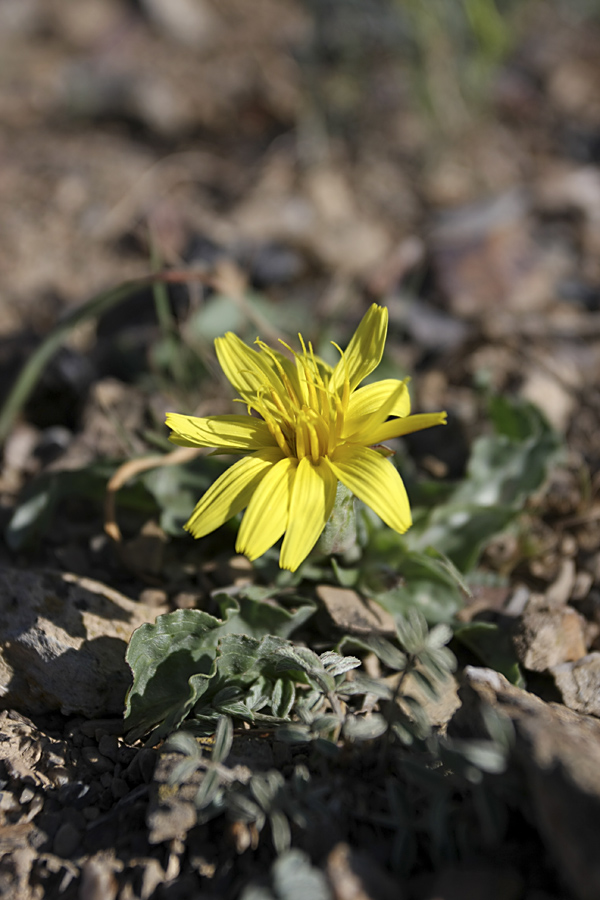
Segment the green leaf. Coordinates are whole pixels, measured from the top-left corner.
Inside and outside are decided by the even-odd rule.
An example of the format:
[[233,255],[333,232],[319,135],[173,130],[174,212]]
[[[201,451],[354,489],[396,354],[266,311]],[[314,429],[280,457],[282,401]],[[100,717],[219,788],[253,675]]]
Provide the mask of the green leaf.
[[159,617],[154,625],[144,624],[133,633],[125,658],[133,672],[133,684],[128,693],[126,702],[125,725],[138,738],[156,724],[168,722],[168,726],[172,731],[181,723],[207,684],[214,668],[220,621],[201,610],[179,610]]
[[456,580],[435,549],[422,551],[406,552],[398,559],[397,566],[404,582],[388,591],[372,593],[373,598],[396,618],[406,616],[411,610],[418,609],[430,623],[450,622],[463,604],[461,592]]
[[531,403],[520,398],[510,397],[502,395],[492,395],[488,401],[488,413],[497,434],[501,434],[515,441],[524,441],[530,438],[535,438],[552,433],[551,427],[539,409]]
[[233,725],[231,719],[226,716],[221,716],[218,721],[214,739],[214,743],[211,756],[212,761],[218,763],[223,763],[229,755],[231,749],[233,738]]
[[365,740],[373,740],[384,734],[387,730],[388,724],[385,718],[381,714],[374,713],[367,717],[357,716],[348,716],[344,722],[343,731],[344,737],[350,740],[364,741]]
[[[317,608],[317,603],[304,597],[291,612],[283,606],[254,597],[242,591],[235,598],[224,592],[216,594],[215,598],[219,605],[221,613],[225,616],[230,609],[238,609],[238,616],[229,618],[223,625],[222,633],[243,633],[249,636],[261,637],[267,634],[288,638],[312,616]],[[274,592],[272,591],[266,596],[272,596]]]
[[512,683],[523,688],[525,684],[514,650],[510,636],[495,623],[481,622],[471,622],[457,628],[454,633],[457,640],[474,653],[483,664],[500,672]]
[[360,666],[362,661],[353,656],[343,656],[333,651],[328,651],[320,655],[320,661],[330,675],[336,677]]
[[406,546],[415,551],[421,551],[430,546],[449,557],[461,572],[468,572],[475,566],[482,550],[492,536],[500,532],[520,513],[524,500],[542,485],[549,467],[560,446],[559,440],[538,409],[526,402],[502,397],[493,397],[489,404],[490,415],[497,433],[480,438],[474,443],[465,478],[444,501],[436,505],[424,515],[415,509],[415,525],[406,536]]
[[345,635],[340,641],[337,648],[341,653],[349,649],[361,649],[375,654],[385,665],[394,670],[399,671],[405,670],[406,662],[406,655],[397,647],[385,638],[374,635],[361,636],[349,635]]
[[[13,550],[18,551],[33,544],[45,535],[52,522],[59,503],[71,497],[88,500],[99,505],[104,501],[107,482],[120,462],[104,460],[78,470],[70,470],[44,473],[31,481],[20,495],[4,535],[8,545]],[[142,485],[126,486],[119,494],[119,501],[122,506],[153,514],[156,510],[156,505]]]
[[324,873],[313,867],[307,854],[297,849],[292,849],[279,857],[272,867],[272,880],[277,900],[332,900],[332,896]]
[[124,283],[99,294],[67,313],[30,356],[18,376],[0,411],[0,443],[4,443],[20,410],[26,403],[45,367],[58,351],[74,328],[87,321],[97,318],[128,297],[144,289],[155,280],[160,279],[159,275]]
[[[138,738],[152,727],[159,726],[152,739],[156,740],[178,727],[193,708],[200,717],[216,718],[217,712],[252,720],[253,709],[258,708],[265,689],[264,680],[255,691],[252,686],[262,677],[273,683],[279,676],[277,666],[293,648],[281,635],[288,635],[314,613],[315,605],[310,602],[291,611],[272,603],[243,597],[237,599],[223,593],[217,597],[223,618],[218,619],[200,610],[181,610],[159,617],[154,625],[144,625],[132,635],[126,658],[133,672],[133,684],[127,696],[126,727]],[[219,697],[219,691],[231,687],[233,693]],[[308,652],[318,665],[322,669],[317,656]]]
[[220,778],[217,770],[211,768],[206,771],[203,778],[195,798],[195,803],[198,809],[204,809],[210,805],[215,799],[220,789]]
[[286,719],[288,717],[296,699],[296,690],[294,682],[291,678],[278,678],[274,686],[270,704],[274,715],[282,719]]

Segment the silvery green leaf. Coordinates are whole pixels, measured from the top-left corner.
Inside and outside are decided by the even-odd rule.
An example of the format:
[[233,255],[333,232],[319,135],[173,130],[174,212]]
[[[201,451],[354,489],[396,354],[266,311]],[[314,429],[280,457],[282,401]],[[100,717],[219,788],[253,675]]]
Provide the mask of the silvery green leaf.
[[351,740],[373,740],[385,733],[388,728],[388,724],[385,718],[381,714],[374,713],[369,716],[348,716],[344,722],[343,731],[343,736]]
[[281,810],[273,810],[269,815],[273,845],[277,854],[280,855],[288,851],[291,843],[291,831],[288,819]]
[[233,739],[233,725],[231,720],[228,716],[222,715],[218,720],[211,757],[212,761],[218,763],[224,762],[230,752]]
[[415,669],[412,673],[412,677],[417,684],[423,691],[427,697],[434,701],[439,700],[439,694],[434,680],[430,678],[429,673],[423,671],[419,669]]
[[216,711],[224,715],[240,718],[245,721],[254,722],[254,717],[252,712],[243,701],[232,701],[230,702],[225,702],[215,706]]
[[360,636],[346,635],[339,643],[338,648],[340,651],[359,648],[374,653],[380,660],[385,665],[394,670],[401,671],[406,667],[406,654],[404,653],[388,639],[375,635]]
[[220,778],[218,772],[214,769],[208,769],[205,774],[195,798],[196,805],[199,809],[203,809],[210,805],[215,798],[220,788]]
[[238,819],[247,822],[255,822],[260,831],[265,820],[264,814],[260,806],[253,800],[245,794],[237,790],[228,792],[226,802],[227,810],[234,819]]
[[322,735],[328,735],[334,731],[340,724],[340,720],[336,715],[330,714],[326,714],[315,719],[312,724],[312,730]]
[[296,689],[293,681],[289,678],[279,678],[275,683],[270,704],[273,711],[274,715],[282,719],[287,718],[294,704],[296,697]]
[[432,628],[427,638],[427,644],[429,648],[440,648],[446,645],[453,638],[453,632],[449,625],[443,623],[439,623]]
[[276,899],[270,890],[265,887],[254,885],[250,885],[245,887],[240,896],[239,900],[276,900]]
[[394,693],[387,684],[380,680],[372,679],[362,674],[354,676],[353,681],[345,681],[337,690],[338,695],[346,697],[355,696],[363,696],[367,694],[372,694],[379,699],[391,699]]
[[293,849],[279,857],[272,868],[272,879],[276,894],[279,900],[333,900],[325,875],[318,869],[312,866],[308,855],[299,850]]
[[263,810],[268,810],[273,802],[274,799],[285,784],[285,780],[279,771],[272,770],[265,773],[254,775],[249,782],[251,792]]
[[391,725],[392,730],[404,745],[409,746],[414,743],[414,735],[410,729],[403,722],[395,721]]
[[197,741],[193,735],[188,732],[183,731],[179,731],[172,734],[166,742],[163,749],[166,751],[173,751],[181,753],[191,757],[198,758],[202,757],[202,745]]
[[171,786],[183,784],[190,779],[198,768],[198,761],[199,757],[193,758],[188,757],[175,765],[168,778],[168,784]]
[[246,694],[245,701],[246,705],[254,712],[261,710],[270,703],[273,686],[271,680],[261,675],[250,687]]
[[321,662],[329,674],[335,677],[360,666],[361,662],[358,658],[351,656],[343,656],[333,651],[328,651],[320,655]]
[[463,757],[479,770],[492,774],[501,774],[506,770],[507,764],[507,753],[505,748],[491,741],[479,740],[469,740],[467,741],[454,741],[451,745],[454,749],[460,752]]
[[277,740],[287,743],[303,743],[311,740],[311,733],[310,729],[307,725],[293,724],[286,724],[277,729],[277,733],[276,736]]

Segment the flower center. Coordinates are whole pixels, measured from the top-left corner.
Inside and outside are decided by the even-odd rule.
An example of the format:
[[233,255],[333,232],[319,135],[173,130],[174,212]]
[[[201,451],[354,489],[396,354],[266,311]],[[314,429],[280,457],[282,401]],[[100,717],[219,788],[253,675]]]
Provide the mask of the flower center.
[[341,441],[341,436],[350,393],[347,373],[341,393],[330,387],[331,374],[315,355],[311,343],[307,347],[299,334],[302,352],[298,354],[287,345],[281,342],[293,355],[294,363],[274,351],[261,341],[255,342],[273,363],[277,374],[271,378],[267,378],[258,385],[255,397],[250,405],[264,419],[282,451],[289,457],[299,459],[310,457],[315,464],[322,457],[332,454]]

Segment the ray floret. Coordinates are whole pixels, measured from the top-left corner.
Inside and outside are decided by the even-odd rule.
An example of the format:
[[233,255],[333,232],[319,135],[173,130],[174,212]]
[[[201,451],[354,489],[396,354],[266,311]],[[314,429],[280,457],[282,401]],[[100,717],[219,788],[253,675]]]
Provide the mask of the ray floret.
[[257,339],[254,349],[229,332],[215,341],[217,357],[224,372],[246,406],[249,415],[195,417],[174,413],[166,414],[173,444],[211,448],[215,451],[243,456],[218,478],[200,500],[185,527],[195,538],[203,537],[245,509],[235,548],[253,561],[283,537],[279,566],[295,571],[315,545],[332,512],[338,481],[374,510],[389,527],[403,534],[412,524],[409,500],[399,472],[379,445],[391,439],[446,422],[446,412],[411,415],[410,398],[406,380],[386,379],[360,388],[360,383],[376,369],[383,355],[388,325],[388,310],[374,303],[364,316],[345,351],[336,346],[340,357],[335,367],[329,367],[299,335],[299,352],[281,342],[289,356]]

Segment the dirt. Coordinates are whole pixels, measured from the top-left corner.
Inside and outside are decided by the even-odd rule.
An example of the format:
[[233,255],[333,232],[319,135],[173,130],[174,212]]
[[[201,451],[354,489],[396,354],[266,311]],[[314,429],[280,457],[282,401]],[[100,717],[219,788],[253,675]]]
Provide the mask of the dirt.
[[[439,72],[434,63],[453,45],[415,46],[398,23],[398,8],[388,3],[210,0],[5,0],[0,9],[0,396],[6,399],[19,369],[66,315],[99,292],[166,267],[178,274],[168,288],[171,320],[160,322],[160,304],[148,286],[73,331],[46,366],[9,430],[0,475],[0,520],[8,541],[1,549],[0,894],[16,900],[168,900],[191,897],[279,900],[305,895],[343,900],[481,900],[594,900],[600,891],[597,859],[599,787],[595,770],[600,724],[600,436],[600,104],[599,11],[570,13],[557,4],[527,3],[514,21],[511,47],[479,96],[470,95],[456,74],[457,59]],[[215,613],[214,594],[264,579],[228,546],[177,541],[134,485],[120,486],[112,512],[103,507],[107,479],[120,461],[165,450],[165,410],[219,414],[232,409],[211,350],[212,338],[228,329],[270,340],[302,331],[343,345],[373,300],[390,309],[389,369],[411,376],[416,411],[450,410],[448,430],[415,435],[407,443],[413,471],[442,485],[463,478],[471,441],[488,431],[486,391],[536,403],[560,437],[563,449],[543,487],[527,501],[518,525],[491,540],[457,621],[498,625],[526,676],[527,690],[512,684],[457,642],[457,678],[429,709],[435,735],[449,735],[451,780],[438,782],[426,745],[417,775],[408,750],[382,739],[342,742],[331,760],[312,744],[286,744],[262,728],[236,728],[231,754],[213,770],[236,797],[220,816],[204,820],[198,796],[211,765],[172,777],[182,753],[130,740],[120,713],[130,676],[123,657],[132,628],[168,610],[199,608]],[[316,588],[319,640],[390,636],[389,614],[348,585]],[[274,821],[248,814],[248,803],[274,770],[283,776],[293,850],[277,854]],[[14,524],[14,507],[39,483],[50,485],[19,531]],[[491,720],[496,742],[485,762],[465,763],[463,742],[489,741]],[[362,662],[370,677],[398,685],[371,652]],[[113,541],[103,527],[112,515],[121,540]]]

